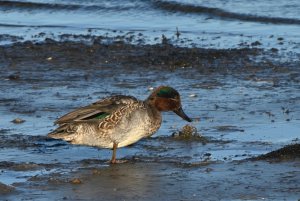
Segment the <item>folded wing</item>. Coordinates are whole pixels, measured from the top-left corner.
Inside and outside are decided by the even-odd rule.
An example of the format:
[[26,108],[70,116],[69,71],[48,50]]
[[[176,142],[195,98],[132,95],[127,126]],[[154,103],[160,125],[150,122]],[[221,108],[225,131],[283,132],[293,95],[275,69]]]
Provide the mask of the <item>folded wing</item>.
[[106,97],[108,98],[103,99],[84,107],[79,108],[61,117],[54,122],[54,123],[59,125],[60,126],[66,124],[68,124],[73,122],[84,121],[89,120],[102,119],[111,114],[115,111],[124,106],[138,101],[135,97],[129,96],[119,95],[115,95],[117,96]]

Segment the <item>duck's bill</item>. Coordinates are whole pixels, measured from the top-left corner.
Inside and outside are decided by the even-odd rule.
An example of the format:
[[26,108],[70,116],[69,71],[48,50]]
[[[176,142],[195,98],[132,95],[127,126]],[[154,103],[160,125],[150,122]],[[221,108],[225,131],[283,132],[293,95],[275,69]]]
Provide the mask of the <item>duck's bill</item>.
[[183,119],[189,122],[192,122],[192,120],[186,115],[181,107],[178,109],[173,111],[175,112],[175,113]]

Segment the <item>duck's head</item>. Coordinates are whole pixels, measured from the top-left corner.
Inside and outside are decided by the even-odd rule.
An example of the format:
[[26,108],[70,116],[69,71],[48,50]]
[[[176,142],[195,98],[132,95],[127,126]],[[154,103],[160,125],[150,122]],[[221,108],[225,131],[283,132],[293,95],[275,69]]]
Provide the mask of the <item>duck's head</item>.
[[185,120],[189,122],[193,121],[184,113],[181,104],[180,94],[173,88],[168,86],[161,86],[157,88],[156,88],[147,99],[150,103],[152,105],[158,110],[161,111],[172,111]]

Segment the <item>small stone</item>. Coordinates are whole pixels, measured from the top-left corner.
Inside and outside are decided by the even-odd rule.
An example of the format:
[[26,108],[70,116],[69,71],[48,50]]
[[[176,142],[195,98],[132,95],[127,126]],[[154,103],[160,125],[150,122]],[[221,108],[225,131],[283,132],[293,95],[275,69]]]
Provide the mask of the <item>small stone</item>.
[[283,113],[288,114],[290,113],[290,110],[288,109],[283,109]]
[[76,184],[82,184],[82,182],[79,178],[75,178],[71,180],[70,183],[78,185]]
[[209,157],[211,156],[211,153],[205,153],[204,156]]
[[101,171],[96,169],[92,171],[92,174],[95,175],[100,175],[101,173]]
[[20,124],[25,122],[26,121],[20,118],[17,118],[11,121],[12,122],[16,124]]
[[207,173],[211,172],[212,171],[214,170],[211,168],[206,168],[205,171]]
[[253,46],[258,46],[263,45],[258,41],[256,41],[250,44]]
[[276,48],[271,48],[271,51],[273,52],[277,52],[280,51]]
[[8,79],[11,80],[19,80],[20,79],[20,75],[18,74],[12,74],[8,76]]
[[54,58],[53,57],[49,57],[45,60],[50,61]]

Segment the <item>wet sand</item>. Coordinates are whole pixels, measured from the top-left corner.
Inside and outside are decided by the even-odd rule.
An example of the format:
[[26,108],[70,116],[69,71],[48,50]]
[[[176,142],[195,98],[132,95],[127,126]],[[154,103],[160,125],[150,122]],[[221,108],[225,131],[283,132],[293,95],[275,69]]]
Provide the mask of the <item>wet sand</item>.
[[[166,43],[154,45],[130,45],[123,42],[108,44],[89,44],[48,40],[44,43],[36,44],[29,42],[0,47],[1,85],[0,110],[3,117],[0,129],[1,160],[0,165],[1,172],[0,197],[9,200],[19,200],[25,199],[42,200],[48,197],[57,200],[295,200],[300,199],[299,125],[300,99],[298,95],[300,78],[299,61],[282,55],[276,50],[267,50],[252,48],[230,49],[209,49],[177,47]],[[191,125],[198,130],[191,136],[177,137],[185,123],[171,113],[165,114],[162,128],[152,137],[141,141],[129,147],[118,150],[118,157],[129,161],[123,164],[113,165],[107,164],[111,151],[92,147],[76,146],[57,140],[47,139],[46,134],[54,128],[53,121],[59,116],[74,108],[93,102],[102,97],[118,93],[135,95],[143,100],[150,93],[149,88],[163,84],[172,85],[181,92],[186,113],[193,117],[194,121]]]

